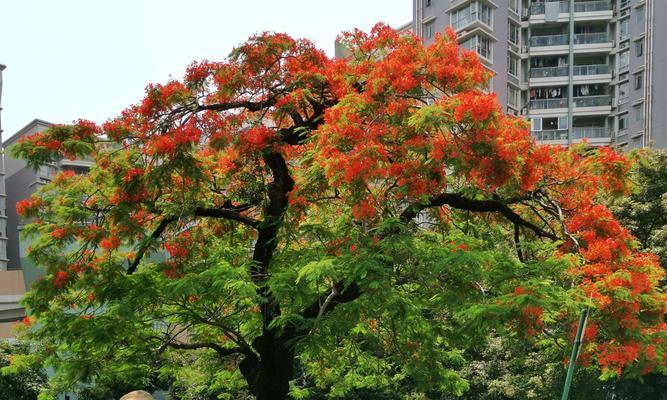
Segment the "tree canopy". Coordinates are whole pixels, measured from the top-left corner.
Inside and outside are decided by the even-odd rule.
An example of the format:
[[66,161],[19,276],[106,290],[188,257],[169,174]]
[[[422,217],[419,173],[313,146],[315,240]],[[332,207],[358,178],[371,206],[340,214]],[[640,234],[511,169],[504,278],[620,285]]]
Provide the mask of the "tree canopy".
[[495,95],[484,90],[491,76],[473,52],[459,48],[453,31],[437,36],[430,46],[381,24],[368,33],[353,31],[340,37],[352,54],[346,59],[331,59],[309,42],[274,33],[255,35],[220,62],[204,61],[191,63],[183,79],[148,86],[143,100],[100,126],[87,121],[55,126],[14,146],[14,153],[36,166],[66,157],[90,157],[96,162],[87,176],[63,171],[37,194],[16,206],[20,215],[33,221],[24,231],[32,240],[28,255],[46,271],[24,300],[31,315],[27,336],[44,344],[43,359],[55,368],[52,394],[77,382],[117,380],[141,385],[155,372],[173,378],[182,394],[194,387],[219,395],[246,392],[262,399],[306,398],[314,387],[336,398],[362,389],[424,397],[465,392],[469,384],[457,373],[466,362],[462,352],[492,334],[546,343],[566,353],[581,308],[592,308],[580,362],[598,367],[604,379],[665,370],[665,298],[657,286],[664,273],[653,253],[639,251],[636,240],[600,201],[629,193],[629,160],[608,148],[537,146],[522,119],[503,114]]

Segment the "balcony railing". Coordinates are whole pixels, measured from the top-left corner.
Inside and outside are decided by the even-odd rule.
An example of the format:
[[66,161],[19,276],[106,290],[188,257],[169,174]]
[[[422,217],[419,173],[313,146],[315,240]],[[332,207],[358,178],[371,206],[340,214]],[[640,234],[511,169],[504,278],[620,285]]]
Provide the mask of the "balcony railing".
[[[558,67],[550,67],[530,68],[530,78],[540,78],[557,77],[568,76],[568,66],[560,66]],[[611,69],[609,65],[603,64],[597,64],[595,65],[577,65],[573,67],[573,73],[575,76],[590,75],[595,75],[610,74]]]
[[[574,3],[574,9],[575,13],[580,12],[588,12],[612,10],[612,4],[611,0],[595,0],[591,1],[582,1]],[[540,2],[531,4],[530,11],[531,15],[540,15],[545,14],[546,8],[544,2]],[[561,1],[559,4],[559,13],[569,13],[569,3],[565,1]]]
[[574,65],[574,75],[602,75],[611,73],[611,68],[606,64],[595,64],[591,65]]
[[559,34],[555,35],[532,36],[530,39],[530,46],[548,46],[567,45],[569,42],[567,34]]
[[568,108],[568,98],[558,98],[556,99],[548,99],[530,100],[530,109],[545,109]]
[[574,107],[588,107],[607,106],[611,106],[611,96],[607,95],[601,95],[597,96],[582,96],[574,98]]
[[574,2],[574,8],[575,12],[586,12],[603,11],[612,10],[612,5],[610,0],[599,0],[595,1],[590,1]]
[[559,67],[550,67],[530,68],[530,78],[542,78],[553,77],[568,76],[568,66],[561,66]]
[[568,130],[544,130],[542,131],[531,131],[531,135],[538,141],[549,141],[562,140],[567,139]]
[[[540,15],[545,14],[545,5],[544,1],[539,3],[535,3],[531,4],[530,10],[530,14],[533,15]],[[568,13],[569,11],[569,3],[564,1],[561,1],[559,5],[559,13]]]
[[588,138],[594,139],[597,138],[607,138],[611,136],[609,129],[602,127],[573,127],[573,139]]
[[610,36],[605,32],[598,32],[600,33],[595,33],[575,34],[574,41],[575,44],[588,44],[605,43],[611,41]]

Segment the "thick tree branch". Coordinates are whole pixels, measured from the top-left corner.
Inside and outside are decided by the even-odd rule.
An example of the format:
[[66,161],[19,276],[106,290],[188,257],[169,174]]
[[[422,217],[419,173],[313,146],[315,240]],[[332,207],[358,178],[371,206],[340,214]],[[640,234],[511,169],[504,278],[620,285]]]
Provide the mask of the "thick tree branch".
[[235,101],[203,105],[198,105],[195,112],[207,110],[216,111],[225,111],[242,108],[251,111],[259,111],[266,108],[273,106],[276,102],[276,96],[267,99],[263,101],[251,102],[253,101]]
[[163,219],[155,230],[154,230],[149,239],[139,250],[127,270],[127,274],[130,275],[135,272],[138,266],[145,254],[150,245],[150,242],[159,238],[170,223],[175,221],[179,218],[175,217],[172,217]]
[[289,169],[282,155],[278,153],[273,152],[264,154],[264,162],[271,170],[274,180],[268,185],[267,192],[269,201],[264,210],[265,219],[258,225],[258,235],[253,254],[253,266],[251,270],[253,278],[259,287],[259,294],[266,300],[262,307],[262,315],[265,328],[280,312],[279,306],[272,297],[268,288],[264,282],[268,274],[268,269],[277,245],[278,231],[288,205],[288,195],[294,186],[294,182],[289,173]]
[[427,201],[410,205],[401,213],[400,218],[403,222],[407,222],[413,219],[422,211],[428,208],[446,205],[456,209],[477,212],[496,212],[501,214],[511,222],[517,225],[525,227],[531,230],[539,236],[559,241],[559,237],[550,232],[546,231],[523,218],[507,205],[520,201],[520,199],[503,201],[499,200],[480,200],[470,199],[456,193],[444,193],[439,195],[430,197]]
[[237,353],[241,353],[241,349],[237,348],[225,348],[215,343],[209,342],[193,343],[169,342],[165,344],[170,348],[180,349],[191,350],[195,349],[208,348],[216,351],[221,357],[225,357]]
[[206,217],[219,218],[226,219],[239,222],[254,228],[258,228],[260,222],[256,220],[244,215],[239,212],[232,209],[224,208],[207,208],[199,207],[194,209],[194,215],[201,217]]
[[[336,305],[350,302],[356,300],[362,293],[362,292],[357,284],[353,283],[346,287],[339,283],[334,286],[335,291],[333,290],[329,295],[321,297],[316,301],[312,303],[302,311],[301,316],[307,319],[312,318],[317,318],[333,310]],[[336,293],[332,296],[330,295]]]

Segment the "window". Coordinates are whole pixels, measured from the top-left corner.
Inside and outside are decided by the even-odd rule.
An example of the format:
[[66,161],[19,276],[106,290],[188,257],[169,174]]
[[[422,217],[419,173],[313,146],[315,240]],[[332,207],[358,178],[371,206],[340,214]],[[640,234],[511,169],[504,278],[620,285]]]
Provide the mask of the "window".
[[508,53],[507,62],[508,63],[507,67],[508,73],[516,77],[518,77],[519,64],[519,58],[513,55]]
[[508,104],[513,107],[515,108],[519,108],[520,100],[520,94],[519,90],[513,87],[508,85]]
[[635,42],[635,49],[636,57],[641,57],[643,54],[643,39],[642,39]]
[[627,18],[619,22],[620,26],[619,30],[620,32],[620,40],[622,41],[628,38],[629,38],[629,18]]
[[470,50],[475,51],[481,56],[487,59],[492,60],[492,44],[490,39],[476,35],[471,37],[460,43],[460,47]]
[[478,36],[478,47],[477,51],[481,56],[486,58],[490,60],[492,59],[492,47],[491,40],[487,38]]
[[624,82],[618,85],[618,99],[620,103],[628,98],[629,91],[629,87],[628,82]]
[[564,130],[568,129],[568,117],[558,117],[558,129],[560,130]]
[[532,119],[531,120],[531,131],[541,131],[542,129],[542,119],[540,118],[534,118]]
[[511,22],[508,22],[508,41],[516,45],[519,45],[520,35],[520,30],[519,26]]
[[425,7],[429,7],[431,5],[432,1],[433,0],[424,0],[424,5]]
[[451,23],[452,27],[456,30],[463,28],[477,19],[477,10],[476,3],[474,2],[465,7],[454,11],[451,15]]
[[483,3],[477,2],[480,8],[480,20],[484,23],[489,26],[493,26],[492,21],[492,9],[487,4]]
[[636,22],[641,32],[645,31],[644,30],[645,17],[644,10],[644,6],[643,6],[636,8]]
[[552,118],[543,118],[542,120],[542,124],[543,130],[554,130],[558,129],[558,119],[559,118],[556,117]]
[[509,0],[509,9],[514,12],[517,13],[518,13],[519,9],[519,0]]
[[628,69],[629,67],[629,51],[625,51],[621,53],[619,53],[619,57],[618,64],[619,71],[623,71]]
[[430,39],[434,37],[434,22],[430,22],[424,25],[424,38],[426,39]]
[[637,123],[638,122],[642,120],[642,113],[643,109],[642,104],[640,104],[633,107],[634,115],[634,119]]
[[462,29],[476,20],[479,20],[489,26],[492,26],[492,8],[486,4],[479,1],[475,1],[462,8],[453,11],[451,15],[451,26],[456,30]]
[[638,90],[642,88],[643,86],[643,72],[638,72],[640,73],[635,74],[635,90]]
[[625,130],[628,128],[628,113],[621,115],[618,118],[618,131]]

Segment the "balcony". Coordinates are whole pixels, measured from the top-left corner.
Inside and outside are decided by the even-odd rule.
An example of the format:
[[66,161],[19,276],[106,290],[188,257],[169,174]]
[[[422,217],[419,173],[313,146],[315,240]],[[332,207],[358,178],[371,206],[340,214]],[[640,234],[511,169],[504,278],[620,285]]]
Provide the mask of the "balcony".
[[556,46],[569,45],[569,39],[567,34],[555,34],[557,35],[552,35],[532,36],[530,39],[530,45],[534,47]]
[[[574,9],[575,13],[589,12],[608,11],[612,10],[612,4],[610,0],[596,0],[592,1],[580,1],[574,3]],[[531,4],[530,11],[530,15],[540,15],[545,14],[546,10],[545,2]],[[559,5],[559,13],[569,13],[569,3],[566,1],[561,1]]]
[[602,127],[573,127],[573,139],[583,139],[581,138],[593,139],[608,138],[612,135],[608,128]]
[[588,107],[600,107],[611,106],[611,96],[607,95],[600,95],[598,96],[588,96],[574,97],[573,101],[575,107],[579,108]]
[[531,135],[538,141],[552,141],[567,140],[568,130],[544,130],[542,131],[531,131]]
[[558,67],[552,67],[530,68],[530,78],[544,78],[559,77],[568,76],[568,66],[562,66]]
[[598,75],[602,75],[611,74],[611,69],[609,65],[605,64],[597,64],[593,65],[575,65],[573,68],[573,72],[575,76],[583,76]]
[[574,34],[574,45],[591,44],[597,44],[611,42],[611,39],[607,32],[600,32],[596,33]]
[[529,106],[531,110],[540,110],[551,109],[568,108],[568,98],[557,98],[555,99],[546,99],[530,100]]
[[583,1],[574,3],[574,9],[575,13],[585,12],[589,12],[606,11],[612,10],[612,2],[609,0],[597,0],[595,1]]

